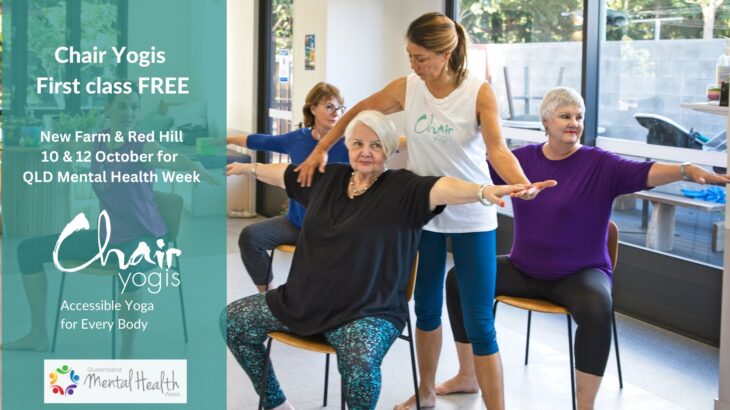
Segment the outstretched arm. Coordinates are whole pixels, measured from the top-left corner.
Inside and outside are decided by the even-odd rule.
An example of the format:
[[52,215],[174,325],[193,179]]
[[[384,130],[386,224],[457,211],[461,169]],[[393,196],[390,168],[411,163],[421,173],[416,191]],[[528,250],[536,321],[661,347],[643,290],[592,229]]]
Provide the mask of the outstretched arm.
[[[439,205],[455,205],[479,202],[482,198],[490,203],[505,206],[501,197],[505,195],[518,196],[523,192],[529,189],[534,189],[529,185],[525,184],[505,185],[481,185],[465,181],[457,178],[449,177],[442,177],[434,185],[430,192],[430,207],[434,208]],[[539,184],[540,189],[551,187],[557,185],[557,181],[549,180],[532,185],[532,187]]]
[[252,175],[258,180],[267,184],[285,188],[284,174],[289,164],[283,163],[272,164],[248,163],[237,163],[228,164],[226,168],[226,176],[237,175]]
[[647,186],[653,187],[679,181],[686,179],[692,181],[702,184],[711,184],[720,185],[730,183],[730,175],[722,175],[707,171],[703,168],[694,164],[678,164],[654,163],[650,169],[647,178]]
[[247,141],[249,134],[245,133],[242,133],[242,134],[227,136],[226,143],[229,144],[236,145],[245,148],[247,148]]
[[403,110],[406,90],[406,78],[404,77],[392,82],[380,91],[361,101],[345,113],[342,117],[329,132],[322,137],[307,159],[298,166],[295,171],[299,172],[297,180],[303,187],[307,187],[311,186],[312,178],[316,169],[323,174],[327,160],[327,150],[338,140],[343,136],[346,128],[356,115],[362,111],[370,109],[379,111],[385,114],[389,114]]

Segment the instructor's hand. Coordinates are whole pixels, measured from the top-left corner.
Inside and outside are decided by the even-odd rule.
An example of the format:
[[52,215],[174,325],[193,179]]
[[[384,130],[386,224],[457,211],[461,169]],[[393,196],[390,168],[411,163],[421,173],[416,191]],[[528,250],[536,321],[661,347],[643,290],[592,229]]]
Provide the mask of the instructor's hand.
[[506,195],[512,195],[515,193],[524,191],[530,187],[530,185],[516,184],[514,185],[490,185],[485,187],[482,193],[483,197],[488,200],[488,201],[501,207],[504,207],[505,203],[501,198]]
[[296,167],[294,171],[299,173],[296,181],[303,187],[310,187],[314,173],[317,169],[321,173],[325,173],[325,167],[327,163],[328,156],[326,151],[317,146],[303,163]]
[[553,187],[557,185],[557,181],[553,180],[547,180],[545,181],[533,183],[527,187],[527,189],[518,192],[510,193],[511,197],[516,198],[527,200],[532,200],[543,190],[547,188]]

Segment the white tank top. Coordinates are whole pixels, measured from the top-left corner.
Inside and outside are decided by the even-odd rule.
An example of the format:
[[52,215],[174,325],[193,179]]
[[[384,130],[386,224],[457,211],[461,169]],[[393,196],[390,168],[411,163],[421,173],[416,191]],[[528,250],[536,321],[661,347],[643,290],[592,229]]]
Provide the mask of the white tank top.
[[[486,160],[486,148],[476,119],[476,104],[478,92],[484,81],[468,74],[457,89],[444,98],[438,99],[431,94],[426,85],[416,74],[410,74],[407,78],[405,105],[405,133],[408,138],[407,142],[408,158],[407,168],[419,176],[451,176],[479,184],[492,183]],[[472,204],[447,206],[444,212],[432,219],[424,228],[429,231],[445,233],[463,233],[494,230],[497,226],[496,209],[492,206],[486,207],[477,202]]]

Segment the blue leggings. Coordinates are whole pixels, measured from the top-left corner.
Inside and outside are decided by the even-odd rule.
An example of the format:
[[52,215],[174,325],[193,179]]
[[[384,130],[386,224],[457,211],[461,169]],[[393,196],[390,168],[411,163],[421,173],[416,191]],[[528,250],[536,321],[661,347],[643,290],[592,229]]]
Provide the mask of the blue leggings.
[[432,331],[438,328],[441,324],[445,276],[446,254],[447,250],[446,243],[447,236],[451,238],[451,245],[458,277],[458,282],[465,327],[475,355],[485,356],[497,353],[499,349],[497,344],[492,305],[495,293],[496,267],[496,231],[449,234],[432,232],[423,230],[419,247],[419,262],[415,292],[415,310],[417,318],[416,327],[424,331]]
[[[347,406],[352,410],[370,410],[375,409],[381,389],[381,363],[388,350],[400,333],[394,324],[384,319],[372,317],[365,317],[345,324],[333,330],[324,332],[324,337],[336,350],[338,368],[343,381]],[[239,300],[228,305],[227,314],[221,318],[228,346],[253,383],[254,387],[259,395],[265,356],[265,343],[267,332],[276,331],[290,332],[290,330],[273,316],[264,299],[264,294],[257,294]],[[269,410],[280,405],[286,400],[269,361],[268,376],[264,394],[264,407]]]

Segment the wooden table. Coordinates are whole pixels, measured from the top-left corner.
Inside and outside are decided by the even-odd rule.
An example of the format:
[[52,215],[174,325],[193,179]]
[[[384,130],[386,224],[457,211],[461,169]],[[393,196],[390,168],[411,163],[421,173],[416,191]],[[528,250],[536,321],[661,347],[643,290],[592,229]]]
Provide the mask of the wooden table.
[[708,212],[721,212],[725,210],[725,204],[706,201],[665,193],[646,190],[629,195],[632,197],[652,202],[652,210],[648,225],[646,240],[646,246],[649,248],[664,251],[668,251],[672,249],[674,244],[675,222],[675,211],[677,206],[692,208]]

